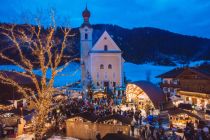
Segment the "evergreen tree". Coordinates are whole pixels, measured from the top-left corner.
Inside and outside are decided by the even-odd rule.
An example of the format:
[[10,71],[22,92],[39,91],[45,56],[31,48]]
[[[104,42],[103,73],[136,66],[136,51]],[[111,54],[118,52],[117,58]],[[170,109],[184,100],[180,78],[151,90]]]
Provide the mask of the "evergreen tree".
[[90,97],[92,100],[93,91],[94,87],[94,83],[91,76],[89,72],[87,72],[87,87],[89,99]]

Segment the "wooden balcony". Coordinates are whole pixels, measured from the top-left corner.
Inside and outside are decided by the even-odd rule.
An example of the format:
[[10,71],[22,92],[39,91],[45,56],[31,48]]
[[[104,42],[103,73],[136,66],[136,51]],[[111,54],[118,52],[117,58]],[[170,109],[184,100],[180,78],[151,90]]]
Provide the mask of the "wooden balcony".
[[180,87],[180,90],[177,92],[181,95],[195,96],[198,97],[198,96],[204,98],[210,98],[210,91],[206,90],[197,90],[188,88]]
[[176,83],[160,83],[160,87],[163,88],[163,87],[167,87],[170,88],[168,87],[175,88],[180,88],[180,84],[179,83],[175,84]]

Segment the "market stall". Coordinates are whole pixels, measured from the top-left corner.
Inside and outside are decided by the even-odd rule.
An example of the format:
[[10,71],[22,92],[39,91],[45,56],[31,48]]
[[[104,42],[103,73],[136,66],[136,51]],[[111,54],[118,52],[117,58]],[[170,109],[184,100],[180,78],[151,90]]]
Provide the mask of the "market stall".
[[74,92],[70,94],[69,97],[73,99],[82,99],[82,94],[78,92]]
[[82,114],[78,114],[71,117],[66,121],[66,134],[68,137],[72,137],[80,139],[88,140],[89,139],[95,139],[96,136],[99,132],[102,138],[103,137],[107,134],[110,133],[118,133],[119,131],[123,133],[124,134],[129,135],[130,131],[130,126],[131,120],[120,115],[112,115],[100,118],[101,119],[95,119],[97,118],[93,117],[93,114],[87,113],[80,113]]
[[105,92],[99,91],[100,92],[95,92],[93,95],[93,99],[107,98],[107,94]]
[[149,82],[145,81],[139,81],[137,82],[131,83],[127,85],[126,90],[126,96],[127,102],[129,102],[133,103],[138,106],[138,109],[142,109],[146,111],[147,113],[147,114],[152,110],[153,110],[152,114],[158,114],[159,111],[158,111],[161,107],[162,103],[164,103],[165,102],[164,97],[164,95],[161,89],[157,87],[153,84]]
[[176,127],[183,128],[186,126],[186,123],[191,122],[194,124],[194,127],[197,127],[198,123],[201,119],[200,117],[188,111],[182,109],[176,108],[174,109],[172,109],[168,110],[169,117],[171,125]]

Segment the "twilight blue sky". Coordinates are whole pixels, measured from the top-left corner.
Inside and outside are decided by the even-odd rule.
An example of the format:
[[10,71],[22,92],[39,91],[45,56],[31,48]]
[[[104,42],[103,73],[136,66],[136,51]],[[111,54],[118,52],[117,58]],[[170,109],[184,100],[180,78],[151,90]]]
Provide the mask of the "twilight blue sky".
[[[103,23],[116,24],[120,26],[128,28],[139,27],[155,27],[183,34],[200,36],[210,38],[210,0],[0,0],[0,22],[11,22],[20,23],[29,22],[34,23],[34,19],[35,15],[44,21],[44,20],[49,19],[48,16],[47,11],[52,8],[55,9],[57,18],[58,24],[63,24],[65,21],[60,19],[68,19],[72,27],[78,26],[83,22],[81,14],[87,2],[89,10],[91,11],[91,23],[95,24],[99,23]],[[44,22],[45,24],[48,22]]]

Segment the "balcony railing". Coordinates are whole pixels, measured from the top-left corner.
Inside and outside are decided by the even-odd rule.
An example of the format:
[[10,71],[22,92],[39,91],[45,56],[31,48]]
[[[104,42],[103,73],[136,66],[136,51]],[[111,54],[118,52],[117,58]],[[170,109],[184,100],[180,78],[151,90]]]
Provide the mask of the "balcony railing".
[[209,94],[210,96],[210,91],[205,89],[193,89],[189,87],[187,88],[188,87],[184,87],[180,86],[180,91],[194,92],[199,93]]
[[169,83],[163,82],[165,83],[160,83],[160,87],[168,87],[179,88],[180,87],[180,83],[172,83],[174,82]]

